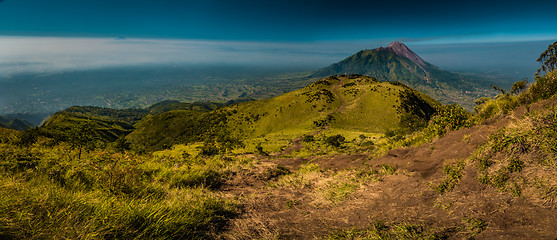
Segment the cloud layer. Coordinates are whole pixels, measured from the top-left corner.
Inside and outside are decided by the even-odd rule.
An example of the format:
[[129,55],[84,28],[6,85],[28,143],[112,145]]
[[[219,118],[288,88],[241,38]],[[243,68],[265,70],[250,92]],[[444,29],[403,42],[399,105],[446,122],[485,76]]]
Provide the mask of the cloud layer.
[[[0,77],[29,73],[45,73],[125,66],[135,66],[159,64],[163,65],[174,64],[219,64],[283,68],[302,70],[308,70],[320,68],[341,60],[360,50],[386,46],[390,42],[381,40],[374,41],[316,42],[290,43],[260,42],[182,40],[83,38],[53,37],[0,37]],[[528,73],[534,71],[537,67],[535,60],[551,41],[500,43],[477,43],[439,44],[437,39],[407,40],[409,47],[425,59],[435,65],[449,70],[484,71],[488,69],[523,67]]]
[[50,72],[120,66],[151,64],[232,64],[289,67],[321,67],[338,60],[354,49],[344,47],[343,49],[335,48],[330,44],[294,44],[250,42],[195,41],[181,40],[120,39],[92,38],[66,38],[44,37],[0,37],[0,75],[11,75],[25,73]]

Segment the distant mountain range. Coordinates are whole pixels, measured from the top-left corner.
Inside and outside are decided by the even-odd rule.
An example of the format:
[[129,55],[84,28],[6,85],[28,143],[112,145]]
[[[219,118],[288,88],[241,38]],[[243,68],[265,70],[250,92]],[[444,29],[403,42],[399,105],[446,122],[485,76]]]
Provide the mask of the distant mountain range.
[[1,128],[5,128],[19,130],[25,130],[34,126],[33,124],[25,120],[3,117],[5,116],[0,116],[0,126]]
[[475,99],[483,95],[485,89],[488,84],[484,84],[481,80],[455,73],[443,70],[427,62],[411,50],[403,43],[396,41],[385,47],[381,47],[369,50],[363,50],[339,62],[313,72],[312,77],[324,77],[332,75],[349,74],[358,74],[370,76],[382,81],[400,82],[406,84],[431,96],[445,103],[466,103],[470,104]]

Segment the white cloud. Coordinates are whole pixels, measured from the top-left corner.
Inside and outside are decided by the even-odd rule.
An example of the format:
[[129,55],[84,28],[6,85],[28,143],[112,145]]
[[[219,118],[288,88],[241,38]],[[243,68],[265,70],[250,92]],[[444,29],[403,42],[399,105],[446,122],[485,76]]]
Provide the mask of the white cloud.
[[[156,64],[235,64],[255,66],[294,67],[308,69],[317,69],[339,61],[362,49],[370,49],[389,44],[389,40],[373,40],[288,43],[263,42],[217,41],[189,40],[130,39],[86,38],[52,37],[0,37],[0,76],[7,76],[25,73],[43,73],[111,67]],[[406,39],[410,47],[428,61],[443,68],[454,69],[481,69],[484,65],[490,68],[513,66],[527,66],[527,69],[535,69],[537,55],[547,47],[547,43],[542,41],[533,45],[518,43],[521,47],[518,52],[516,46],[504,47],[488,45],[486,50],[485,44],[478,44],[486,39],[496,39],[500,42],[538,39],[531,36],[527,37],[522,35],[512,36],[504,34],[492,34],[488,37],[468,36],[449,36],[427,39]],[[557,37],[552,35],[536,35],[540,38]],[[509,52],[521,55],[517,57],[509,57]]]
[[304,66],[319,67],[327,65],[340,59],[355,50],[343,46],[335,49],[334,44],[326,43],[275,43],[175,40],[131,39],[81,38],[39,37],[0,37],[0,75],[10,75],[29,72],[49,72],[98,68],[112,66],[140,65],[145,64],[211,64],[215,63],[293,66],[299,65]]

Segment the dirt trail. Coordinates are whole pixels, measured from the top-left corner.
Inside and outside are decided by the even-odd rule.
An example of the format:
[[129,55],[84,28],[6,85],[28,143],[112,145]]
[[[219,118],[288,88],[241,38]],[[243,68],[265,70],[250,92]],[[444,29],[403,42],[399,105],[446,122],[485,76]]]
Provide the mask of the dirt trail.
[[[370,160],[368,154],[353,155],[345,154],[330,156],[315,156],[308,158],[289,158],[273,157],[262,160],[258,169],[246,175],[238,176],[230,181],[223,191],[231,196],[245,196],[244,201],[245,212],[231,223],[229,234],[230,239],[276,238],[295,239],[313,239],[322,237],[334,230],[349,228],[366,228],[379,219],[389,223],[411,223],[434,228],[462,227],[466,219],[479,219],[486,222],[488,227],[475,239],[557,239],[557,208],[540,205],[525,198],[516,198],[507,193],[503,193],[494,188],[480,184],[477,179],[477,169],[470,164],[466,166],[461,183],[451,192],[441,195],[436,192],[432,186],[439,183],[445,176],[442,169],[444,164],[466,159],[492,134],[511,123],[516,118],[524,115],[526,111],[523,106],[512,115],[490,120],[471,128],[451,132],[423,146],[394,149],[381,157]],[[268,187],[276,179],[263,177],[267,168],[275,164],[280,164],[293,169],[309,161],[319,164],[322,169],[331,169],[322,174],[332,174],[343,169],[386,164],[398,167],[398,175],[387,175],[380,181],[363,184],[348,198],[336,203],[324,200],[318,187],[312,185],[288,187]],[[546,101],[530,107],[534,109],[548,104]],[[452,238],[458,239],[467,238],[458,234]]]
[[336,113],[340,112],[341,109],[345,107],[345,100],[343,99],[341,94],[339,94],[338,89],[343,86],[345,78],[341,78],[339,82],[332,90],[333,94],[339,99],[340,103],[338,107],[332,114],[336,114]]

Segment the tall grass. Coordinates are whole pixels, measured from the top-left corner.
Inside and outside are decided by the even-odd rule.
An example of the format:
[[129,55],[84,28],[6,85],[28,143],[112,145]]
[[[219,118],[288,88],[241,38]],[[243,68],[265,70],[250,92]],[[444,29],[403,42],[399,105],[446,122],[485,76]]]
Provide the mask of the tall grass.
[[496,133],[491,135],[486,143],[480,146],[472,158],[476,163],[480,174],[478,180],[483,183],[497,188],[502,191],[508,192],[517,197],[522,195],[524,189],[535,187],[539,188],[540,185],[533,186],[532,182],[539,182],[538,179],[552,178],[557,170],[557,130],[557,110],[554,108],[542,109],[522,119],[513,125],[503,129]]
[[163,157],[141,156],[107,152],[86,152],[80,161],[67,156],[67,151],[61,146],[47,148],[36,145],[30,148],[22,148],[7,144],[0,144],[0,217],[0,238],[15,239],[42,239],[46,238],[81,239],[117,238],[122,239],[205,239],[215,237],[224,227],[228,219],[236,215],[236,204],[210,189],[220,185],[231,170],[228,166],[235,159],[193,157],[189,158],[173,159],[167,156]]

